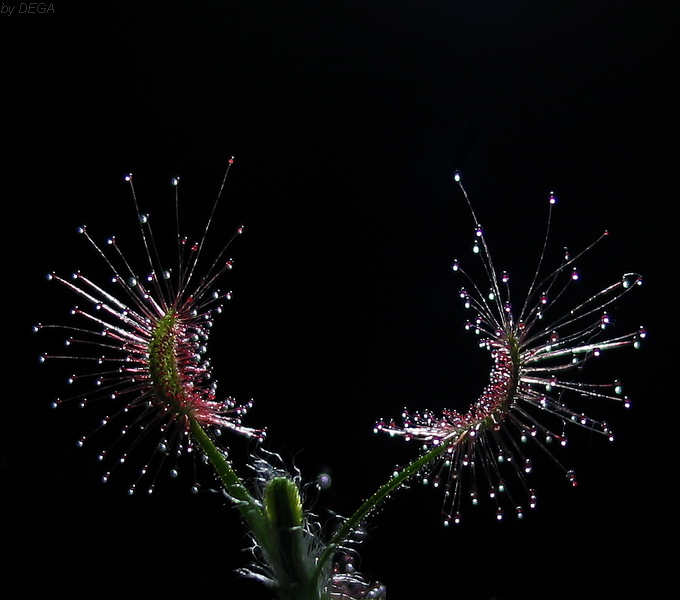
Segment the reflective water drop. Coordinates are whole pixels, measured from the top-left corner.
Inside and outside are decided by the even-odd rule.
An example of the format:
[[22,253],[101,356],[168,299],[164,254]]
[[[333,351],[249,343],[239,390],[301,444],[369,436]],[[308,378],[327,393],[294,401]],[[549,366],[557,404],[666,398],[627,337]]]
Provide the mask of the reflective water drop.
[[330,474],[324,472],[319,474],[317,478],[317,484],[319,488],[324,490],[330,488],[332,481]]
[[642,280],[641,276],[635,273],[627,273],[622,276],[622,286],[626,289],[631,287],[634,285],[642,285]]
[[529,492],[529,505],[531,509],[535,508],[537,504],[537,497],[536,492],[534,489],[530,489]]
[[639,349],[641,346],[641,340],[645,339],[647,335],[647,331],[644,327],[640,327],[637,334],[636,335],[633,344],[634,349]]

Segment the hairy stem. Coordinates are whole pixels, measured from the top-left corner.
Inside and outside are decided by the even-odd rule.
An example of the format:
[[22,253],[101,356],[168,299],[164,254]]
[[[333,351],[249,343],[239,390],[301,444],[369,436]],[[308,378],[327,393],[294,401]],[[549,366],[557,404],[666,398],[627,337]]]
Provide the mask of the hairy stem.
[[387,497],[410,479],[419,473],[424,466],[435,460],[446,451],[449,446],[458,444],[467,431],[455,437],[451,437],[426,452],[402,469],[397,472],[360,506],[358,510],[342,524],[331,539],[321,555],[317,565],[316,572],[320,575],[340,545],[348,538],[352,531],[359,527],[363,520],[384,501]]
[[319,590],[324,588],[317,583],[322,572],[308,573],[303,536],[303,514],[297,484],[284,477],[274,478],[265,489],[263,505],[256,501],[250,494],[222,451],[216,445],[195,418],[189,418],[192,435],[212,464],[232,501],[243,517],[253,536],[262,549],[263,553],[277,577],[280,587],[273,590],[281,600],[323,600],[319,595]]
[[265,545],[268,537],[265,531],[265,518],[260,505],[250,494],[240,478],[234,470],[223,452],[219,450],[210,437],[196,419],[190,417],[189,421],[192,435],[210,461],[223,484],[227,493],[247,523],[250,529],[259,542]]

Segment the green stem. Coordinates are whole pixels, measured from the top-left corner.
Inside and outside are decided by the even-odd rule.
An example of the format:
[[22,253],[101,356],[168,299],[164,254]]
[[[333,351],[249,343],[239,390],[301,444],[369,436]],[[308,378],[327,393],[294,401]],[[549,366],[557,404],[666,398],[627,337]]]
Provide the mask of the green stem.
[[[210,437],[196,420],[189,417],[192,435],[214,467],[227,492],[242,515],[254,536],[263,547],[269,549],[275,548],[269,526],[269,520],[262,507],[248,492],[242,481],[232,468],[224,453],[218,449]],[[408,480],[416,475],[429,463],[435,460],[451,446],[458,444],[466,431],[456,437],[450,436],[440,444],[429,450],[397,472],[360,506],[358,510],[341,525],[319,557],[315,570],[311,578],[306,579],[307,583],[311,584],[320,580],[337,549],[373,510],[391,494]],[[302,597],[316,600],[317,588],[315,584],[312,589],[296,591]]]
[[266,543],[267,535],[265,529],[266,520],[260,505],[248,492],[242,481],[232,468],[224,453],[218,449],[210,437],[195,418],[189,417],[190,426],[192,435],[214,467],[226,490],[255,536],[262,543]]
[[358,510],[342,524],[333,536],[320,556],[316,569],[317,577],[321,574],[341,543],[346,540],[353,530],[360,526],[361,522],[384,500],[408,480],[416,475],[424,466],[433,461],[446,451],[452,445],[456,445],[467,432],[463,432],[454,440],[453,435],[440,444],[429,450],[397,472],[360,506]]
[[277,577],[281,578],[282,586],[274,591],[281,600],[320,600],[317,590],[317,579],[304,575],[304,546],[302,538],[303,515],[297,485],[284,477],[270,481],[265,491],[265,498],[263,504],[256,501],[247,490],[242,481],[233,469],[226,456],[216,445],[197,420],[190,416],[189,420],[192,435],[213,466],[232,501],[243,517],[251,533],[262,549]]

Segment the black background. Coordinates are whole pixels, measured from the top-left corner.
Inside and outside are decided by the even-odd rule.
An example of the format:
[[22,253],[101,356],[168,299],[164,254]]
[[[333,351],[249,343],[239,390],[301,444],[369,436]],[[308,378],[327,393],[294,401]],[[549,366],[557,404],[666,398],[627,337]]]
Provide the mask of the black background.
[[[246,424],[269,427],[267,447],[301,469],[306,482],[329,470],[334,484],[312,506],[323,517],[328,509],[348,514],[418,448],[372,434],[373,422],[411,408],[465,408],[485,383],[488,360],[465,331],[451,260],[471,260],[472,219],[450,176],[460,169],[499,266],[522,278],[531,275],[545,231],[546,196],[553,189],[559,197],[551,247],[581,249],[607,228],[611,236],[581,262],[585,289],[593,290],[626,271],[642,272],[646,286],[614,310],[622,329],[648,325],[651,337],[643,350],[612,353],[596,376],[621,375],[635,406],[629,411],[603,405],[588,412],[608,420],[618,436],[614,444],[577,431],[560,459],[580,475],[576,490],[547,462],[534,476],[541,504],[522,522],[495,523],[492,510],[474,510],[460,527],[444,529],[439,518],[441,494],[418,485],[398,493],[373,519],[361,554],[365,571],[386,583],[390,599],[430,597],[485,599],[616,597],[641,585],[649,598],[668,591],[668,538],[675,532],[676,384],[673,343],[677,339],[676,120],[677,13],[672,2],[540,1],[326,1],[311,2],[172,2],[71,7],[56,1],[50,14],[2,14],[2,111],[6,342],[2,453],[5,535],[4,579],[28,591],[98,597],[116,588],[162,597],[171,592],[216,593],[225,598],[269,598],[266,590],[232,572],[249,561],[237,515],[214,494],[189,494],[190,476],[160,480],[157,494],[126,496],[131,472],[102,485],[96,447],[78,450],[73,442],[97,421],[97,412],[51,411],[51,398],[69,393],[64,381],[72,366],[37,364],[40,353],[60,348],[58,335],[30,333],[34,322],[65,323],[75,298],[45,280],[45,272],[82,270],[105,278],[101,263],[75,230],[81,223],[102,243],[111,234],[135,248],[135,215],[123,174],[133,172],[141,204],[155,219],[157,231],[174,231],[170,176],[180,174],[184,230],[199,236],[230,156],[237,157],[211,235],[214,250],[242,223],[246,231],[229,250],[237,265],[223,284],[235,292],[209,344],[221,393],[256,402]],[[241,439],[232,440],[235,462],[250,448]]]

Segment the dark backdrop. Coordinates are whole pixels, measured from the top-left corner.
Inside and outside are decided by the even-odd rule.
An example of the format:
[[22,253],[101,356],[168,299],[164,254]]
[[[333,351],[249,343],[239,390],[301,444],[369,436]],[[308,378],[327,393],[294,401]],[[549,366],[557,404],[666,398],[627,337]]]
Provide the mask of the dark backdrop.
[[[312,508],[323,517],[327,508],[348,515],[391,471],[417,453],[418,448],[371,433],[379,417],[398,416],[402,408],[465,408],[485,383],[488,359],[464,330],[456,277],[448,269],[453,258],[471,259],[472,219],[450,176],[460,169],[499,266],[524,277],[531,274],[545,231],[546,196],[552,189],[559,197],[552,244],[580,249],[607,228],[612,235],[581,263],[587,283],[597,286],[627,270],[644,273],[646,287],[614,311],[623,325],[648,325],[651,339],[638,354],[629,350],[609,356],[605,375],[620,374],[635,402],[633,410],[595,409],[618,433],[615,444],[578,432],[560,459],[579,473],[580,486],[573,490],[549,464],[535,476],[541,505],[522,522],[495,523],[492,511],[472,513],[461,527],[444,529],[439,520],[441,494],[416,484],[398,494],[372,521],[362,552],[364,569],[387,584],[390,599],[430,597],[484,599],[616,597],[640,585],[651,598],[667,589],[665,553],[674,530],[675,404],[676,267],[677,137],[674,94],[677,10],[671,2],[402,1],[332,2],[172,2],[71,7],[57,1],[44,13],[3,14],[2,170],[5,213],[5,318],[7,322],[2,460],[5,513],[5,579],[23,590],[97,597],[116,587],[162,597],[173,591],[211,592],[227,598],[269,598],[266,590],[232,573],[248,561],[237,516],[214,494],[189,495],[190,478],[161,482],[154,497],[125,495],[130,475],[101,484],[95,448],[78,450],[73,442],[97,421],[97,412],[51,411],[51,398],[65,395],[70,366],[38,365],[37,356],[60,345],[57,337],[32,335],[34,322],[64,322],[75,299],[44,280],[45,272],[80,270],[102,274],[101,263],[75,231],[83,222],[100,242],[112,233],[132,245],[136,230],[134,210],[122,174],[133,171],[140,201],[159,227],[173,227],[171,176],[180,174],[184,230],[200,234],[230,155],[237,157],[210,238],[215,248],[243,222],[246,231],[229,250],[237,265],[224,283],[235,295],[212,334],[211,351],[221,393],[256,401],[246,423],[270,428],[267,447],[300,468],[307,482],[327,470],[334,480]],[[237,438],[232,445],[236,461],[250,448]]]

